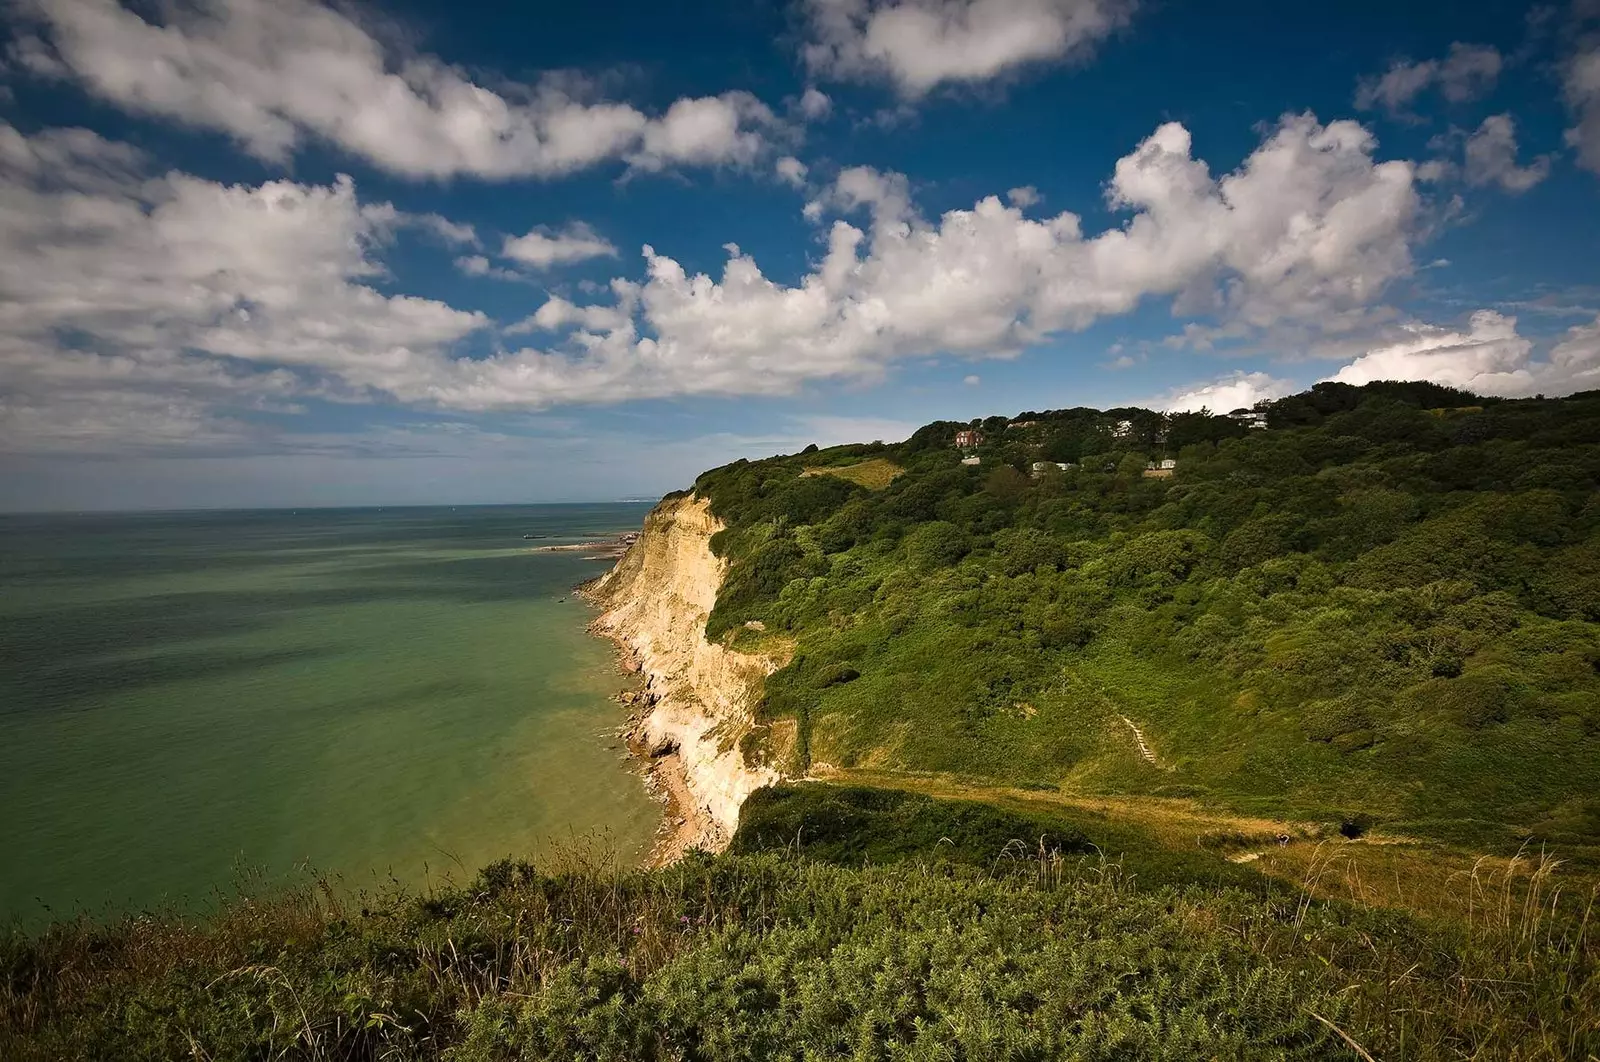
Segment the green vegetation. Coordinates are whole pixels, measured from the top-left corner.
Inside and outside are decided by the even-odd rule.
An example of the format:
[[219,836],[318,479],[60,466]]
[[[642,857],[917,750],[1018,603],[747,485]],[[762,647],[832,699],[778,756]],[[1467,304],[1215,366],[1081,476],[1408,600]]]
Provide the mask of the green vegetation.
[[[756,797],[730,855],[692,858],[660,871],[630,871],[608,865],[496,863],[466,887],[352,899],[318,886],[234,902],[207,919],[139,916],[111,925],[61,922],[40,937],[0,939],[0,1056],[11,1062],[66,1059],[572,1060],[1067,1059],[1353,1059],[1359,1047],[1383,1060],[1577,1059],[1600,1051],[1598,951],[1585,934],[1585,900],[1557,897],[1548,865],[1512,881],[1482,882],[1484,907],[1469,925],[1440,929],[1401,915],[1315,901],[1239,870],[1234,883],[1195,882],[1128,833],[1125,845],[1067,823],[1041,821],[916,797],[805,786]],[[1160,884],[1131,868],[1142,860],[1167,869]],[[812,840],[784,838],[798,820]]]
[[[1512,851],[1528,837],[1582,857],[1600,838],[1600,391],[1558,400],[1493,401],[1429,384],[1325,385],[1265,407],[1266,431],[1225,416],[1074,409],[973,422],[985,434],[978,467],[960,465],[952,423],[932,423],[903,444],[844,447],[717,468],[695,484],[727,525],[712,545],[732,563],[707,634],[739,645],[779,637],[796,646],[791,663],[768,680],[763,714],[798,723],[794,747],[767,751],[792,773],[819,768],[918,771],[1080,792],[1191,796],[1233,809]],[[880,491],[804,470],[891,461],[905,471]],[[1173,478],[1143,477],[1148,460],[1177,458]],[[1142,757],[1129,723],[1142,729],[1152,758]],[[1033,476],[1034,461],[1072,463]]]

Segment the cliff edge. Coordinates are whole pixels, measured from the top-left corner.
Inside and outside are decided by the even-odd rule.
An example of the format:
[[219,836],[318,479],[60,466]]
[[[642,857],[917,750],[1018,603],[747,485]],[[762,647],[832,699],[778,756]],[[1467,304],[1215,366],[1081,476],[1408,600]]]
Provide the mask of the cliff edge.
[[722,582],[725,564],[712,553],[709,540],[723,525],[711,514],[709,500],[691,495],[666,499],[649,514],[637,540],[610,571],[585,589],[586,595],[604,610],[593,625],[596,632],[612,637],[623,648],[626,663],[644,675],[645,689],[632,700],[641,710],[630,728],[630,745],[651,761],[650,774],[668,804],[668,818],[655,861],[668,863],[693,846],[720,852],[736,830],[740,806],[752,791],[779,779],[774,769],[747,765],[739,743],[751,729],[764,678],[784,662],[773,657],[741,653],[707,641],[703,632]]

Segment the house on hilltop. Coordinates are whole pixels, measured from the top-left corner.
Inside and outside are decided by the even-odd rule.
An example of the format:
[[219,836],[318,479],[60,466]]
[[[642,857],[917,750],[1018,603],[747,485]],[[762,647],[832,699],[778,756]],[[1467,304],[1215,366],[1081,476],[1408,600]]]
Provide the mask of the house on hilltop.
[[1177,461],[1169,458],[1158,461],[1149,461],[1143,473],[1144,477],[1159,478],[1165,478],[1174,475]]
[[971,449],[980,446],[984,441],[983,434],[975,429],[964,429],[955,434],[955,446],[959,449]]
[[1267,418],[1264,412],[1246,408],[1240,408],[1225,414],[1228,418],[1245,424],[1252,429],[1265,429],[1267,425]]

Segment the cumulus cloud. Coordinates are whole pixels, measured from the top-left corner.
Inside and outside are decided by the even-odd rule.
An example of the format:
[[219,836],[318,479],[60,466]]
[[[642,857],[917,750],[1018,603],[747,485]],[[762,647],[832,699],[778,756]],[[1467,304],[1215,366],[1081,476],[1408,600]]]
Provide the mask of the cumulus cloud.
[[1043,200],[1043,196],[1032,186],[1020,186],[1009,190],[1006,197],[1010,203],[1018,208],[1025,209],[1038,205]]
[[1424,380],[1463,388],[1486,394],[1526,393],[1530,379],[1525,367],[1533,344],[1516,333],[1516,319],[1491,310],[1480,310],[1472,315],[1466,333],[1419,323],[1407,327],[1410,336],[1363,354],[1329,378],[1334,381],[1358,385],[1380,380]]
[[464,246],[476,246],[480,243],[475,228],[471,224],[454,222],[436,213],[398,214],[397,221],[410,225],[431,235],[444,244],[455,247]]
[[809,86],[804,91],[799,101],[799,108],[803,117],[808,120],[819,120],[827,117],[832,110],[832,102],[829,96],[813,86]]
[[630,290],[624,293],[625,297],[621,305],[615,306],[593,304],[581,306],[560,297],[551,297],[532,315],[505,329],[507,335],[525,334],[540,331],[554,332],[576,327],[591,333],[606,333],[627,329],[631,323]]
[[[1174,122],[1160,127],[1116,165],[1106,194],[1125,222],[1090,236],[1074,212],[1033,219],[995,195],[931,220],[917,210],[903,175],[848,168],[806,208],[825,224],[820,260],[793,285],[772,280],[736,245],[716,278],[646,246],[642,279],[618,278],[588,305],[556,297],[498,336],[532,336],[529,346],[461,352],[460,341],[489,329],[486,317],[431,300],[378,292],[382,250],[407,223],[392,206],[360,202],[347,178],[323,187],[287,181],[231,187],[177,173],[149,180],[135,151],[82,132],[0,137],[0,390],[68,411],[123,394],[186,396],[169,418],[177,430],[219,437],[299,401],[385,401],[456,410],[520,409],[691,394],[787,394],[813,381],[878,379],[898,360],[944,355],[977,359],[1012,355],[1045,338],[1165,297],[1179,313],[1204,315],[1235,334],[1292,324],[1313,331],[1367,310],[1393,279],[1409,274],[1418,203],[1411,163],[1373,159],[1374,141],[1358,124],[1286,116],[1236,170],[1217,177],[1194,155],[1188,131]],[[601,236],[576,226],[513,238],[511,260],[535,266],[613,250]],[[465,256],[463,268],[493,275],[487,256]],[[21,438],[26,415],[12,408],[7,439]]]
[[993,79],[1028,64],[1084,58],[1097,44],[1128,22],[1135,8],[1135,0],[808,0],[807,9],[811,33],[802,55],[813,72],[845,79],[889,79],[903,97],[916,98],[943,83],[977,83]]
[[1328,379],[1357,385],[1377,380],[1425,380],[1488,395],[1515,397],[1536,394],[1564,394],[1600,386],[1600,320],[1570,329],[1543,359],[1533,357],[1534,343],[1517,333],[1517,318],[1486,309],[1472,313],[1465,331],[1420,323],[1409,325],[1403,338],[1363,354]]
[[1368,110],[1381,108],[1392,115],[1406,115],[1414,101],[1425,91],[1436,88],[1447,101],[1458,103],[1478,98],[1492,89],[1505,62],[1495,47],[1454,42],[1445,59],[1416,62],[1397,59],[1383,75],[1363,78],[1358,84],[1354,102],[1357,109]]
[[1566,131],[1566,142],[1577,151],[1580,166],[1600,175],[1600,33],[1587,38],[1582,46],[1568,59],[1563,68],[1563,87],[1566,100],[1577,123]]
[[1167,412],[1197,412],[1203,409],[1215,413],[1225,413],[1243,407],[1253,407],[1257,402],[1279,398],[1300,390],[1292,381],[1273,377],[1265,372],[1236,371],[1216,380],[1176,388],[1144,404],[1156,410]]
[[599,257],[616,257],[617,248],[586,224],[578,222],[556,232],[547,228],[537,228],[522,236],[505,238],[501,252],[504,257],[537,270]]
[[455,267],[465,275],[472,277],[486,277],[500,280],[526,283],[531,282],[530,276],[522,272],[496,265],[484,254],[475,254],[457,257],[454,261]]
[[627,156],[636,169],[657,170],[680,164],[712,165],[723,163],[749,164],[761,151],[765,142],[758,128],[775,126],[776,120],[770,109],[748,92],[733,91],[719,96],[677,100],[662,117],[645,124],[639,148]]
[[1550,172],[1551,156],[1538,156],[1525,166],[1517,165],[1518,146],[1515,135],[1515,124],[1508,113],[1487,117],[1475,132],[1466,139],[1464,151],[1465,161],[1463,172],[1467,183],[1473,185],[1496,185],[1508,193],[1521,194],[1544,180]]
[[391,206],[360,204],[348,178],[323,186],[275,180],[256,187],[215,183],[178,173],[149,179],[136,152],[80,129],[26,136],[0,125],[0,395],[0,448],[19,450],[87,446],[106,438],[120,450],[189,440],[215,445],[247,434],[253,413],[289,410],[305,396],[354,400],[395,387],[424,397],[428,378],[456,342],[489,324],[485,317],[432,300],[379,293],[369,284],[384,274],[375,256],[402,222]]
[[1570,328],[1563,339],[1551,350],[1548,362],[1548,375],[1555,381],[1553,386],[1540,389],[1547,393],[1565,393],[1573,391],[1600,389],[1600,315],[1591,323]]
[[[1417,202],[1410,163],[1374,161],[1372,136],[1353,122],[1320,123],[1305,115],[1286,117],[1239,169],[1218,179],[1192,155],[1189,133],[1176,123],[1163,126],[1118,164],[1108,190],[1111,204],[1131,215],[1125,224],[1089,238],[1073,212],[1035,220],[992,196],[930,222],[915,210],[905,178],[861,167],[845,170],[806,210],[815,218],[840,211],[825,231],[826,250],[817,266],[792,286],[770,280],[751,257],[733,246],[719,277],[691,272],[670,256],[645,247],[646,279],[613,281],[618,308],[630,308],[627,325],[608,332],[581,330],[570,348],[516,351],[470,363],[442,401],[485,407],[681,394],[789,393],[810,380],[879,378],[895,360],[941,354],[980,358],[1011,355],[1056,332],[1083,328],[1105,316],[1129,312],[1145,298],[1166,296],[1245,331],[1290,321],[1312,329],[1368,306],[1392,279],[1408,273]],[[849,218],[864,212],[864,228]]]
[[780,180],[797,188],[803,187],[809,169],[799,160],[791,156],[785,156],[778,159],[775,165],[775,172]]
[[393,53],[351,17],[313,0],[205,0],[157,6],[161,21],[152,21],[117,0],[16,0],[11,9],[21,18],[15,53],[23,67],[41,75],[74,80],[103,100],[132,112],[167,118],[233,136],[252,156],[281,163],[312,135],[398,175],[415,178],[557,176],[619,158],[651,170],[675,164],[747,163],[763,145],[760,127],[773,123],[772,113],[746,92],[678,101],[654,118],[626,104],[583,98],[556,80],[495,91],[433,56]]

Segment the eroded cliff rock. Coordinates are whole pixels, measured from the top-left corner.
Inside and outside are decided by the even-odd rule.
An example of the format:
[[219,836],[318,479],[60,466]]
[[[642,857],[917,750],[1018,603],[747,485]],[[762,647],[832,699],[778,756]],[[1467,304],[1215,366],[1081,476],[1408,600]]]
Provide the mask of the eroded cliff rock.
[[649,514],[638,539],[610,572],[589,586],[585,593],[604,610],[593,627],[615,639],[645,678],[645,690],[632,701],[640,714],[631,736],[635,746],[655,759],[656,782],[669,798],[669,830],[657,860],[671,860],[689,846],[717,851],[725,847],[737,826],[740,806],[751,792],[778,779],[774,769],[747,764],[739,743],[752,727],[754,709],[764,678],[784,662],[776,657],[741,653],[707,641],[703,632],[723,579],[724,565],[712,552],[709,539],[723,526],[711,513],[708,500],[689,496],[666,499]]

